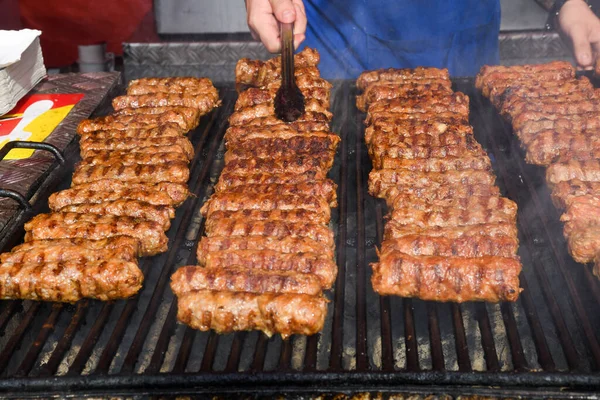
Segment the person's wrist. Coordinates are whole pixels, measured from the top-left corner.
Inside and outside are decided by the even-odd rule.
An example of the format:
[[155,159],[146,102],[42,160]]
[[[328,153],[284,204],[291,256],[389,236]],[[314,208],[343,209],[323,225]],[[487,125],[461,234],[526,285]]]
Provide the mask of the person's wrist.
[[591,4],[590,4],[585,0],[556,0],[553,5],[548,14],[548,17],[546,23],[546,30],[552,30],[552,31],[556,30],[558,18],[560,13],[564,6],[568,3],[580,3],[587,6],[587,7],[591,8]]

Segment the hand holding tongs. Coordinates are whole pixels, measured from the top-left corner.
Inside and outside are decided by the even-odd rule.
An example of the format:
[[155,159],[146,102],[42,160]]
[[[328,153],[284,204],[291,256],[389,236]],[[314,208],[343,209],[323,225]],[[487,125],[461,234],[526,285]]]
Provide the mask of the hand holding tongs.
[[278,118],[286,122],[292,122],[298,119],[305,111],[304,96],[296,84],[294,70],[294,55],[293,32],[293,23],[280,23],[282,47],[281,66],[282,83],[275,97],[275,113]]

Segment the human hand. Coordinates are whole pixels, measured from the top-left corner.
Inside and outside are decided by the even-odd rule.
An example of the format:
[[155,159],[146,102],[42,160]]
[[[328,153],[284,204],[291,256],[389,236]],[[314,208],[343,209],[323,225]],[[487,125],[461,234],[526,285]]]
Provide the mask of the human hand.
[[281,51],[280,31],[278,22],[289,23],[294,22],[294,44],[296,49],[305,38],[307,19],[304,6],[302,0],[246,0],[247,18],[247,22],[253,38],[262,42],[269,52],[275,53]]
[[595,61],[600,55],[600,20],[590,9],[585,1],[581,0],[568,0],[562,7],[558,15],[558,24],[562,32],[568,39],[572,47],[577,64],[580,69],[592,69]]

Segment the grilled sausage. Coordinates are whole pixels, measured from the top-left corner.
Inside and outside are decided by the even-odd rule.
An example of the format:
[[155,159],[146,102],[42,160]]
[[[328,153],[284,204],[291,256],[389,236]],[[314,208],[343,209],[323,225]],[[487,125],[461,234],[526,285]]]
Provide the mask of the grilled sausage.
[[169,182],[182,184],[187,182],[189,178],[189,171],[187,163],[179,162],[172,162],[156,165],[130,165],[114,164],[106,166],[100,165],[84,165],[77,169],[73,175],[72,179],[73,185],[78,185],[94,181],[108,179],[112,179],[129,182],[138,182],[150,183]]
[[238,291],[252,293],[297,293],[313,295],[318,295],[321,291],[320,281],[315,275],[284,271],[273,271],[257,269],[250,269],[240,266],[228,266],[221,268],[206,268],[194,266],[186,266],[178,269],[171,277],[171,288],[176,293],[186,293],[204,290],[217,291]]
[[219,333],[249,330],[259,330],[270,336],[276,333],[280,333],[284,339],[292,334],[311,335],[322,331],[327,311],[327,301],[324,297],[301,294],[277,294],[271,293],[259,294],[240,292],[221,292],[200,291],[183,294],[178,294],[178,320],[196,329],[203,331],[212,329]]
[[[100,192],[122,192],[128,190],[132,190],[136,191],[143,190],[154,190],[168,195],[173,200],[173,206],[177,206],[184,202],[189,195],[189,190],[185,184],[168,182],[148,183],[123,182],[115,179],[103,179],[91,182],[79,184],[72,188],[75,190],[88,190]],[[72,192],[65,195],[70,196]],[[128,198],[124,194],[123,198]],[[140,199],[146,201],[148,200]]]
[[126,261],[134,261],[139,252],[139,242],[136,238],[124,237],[116,237],[98,241],[89,241],[83,240],[73,243],[67,240],[49,240],[33,241],[13,248],[11,252],[0,254],[0,263],[23,263],[27,264],[32,263],[46,263],[72,261],[98,261],[110,259],[118,259]]
[[[153,221],[139,220],[130,217],[106,216],[98,216],[90,215],[86,218],[84,214],[67,213],[64,223],[54,217],[33,220],[26,224],[25,241],[48,239],[58,239],[83,238],[91,240],[98,240],[118,236],[130,236],[140,240],[140,255],[147,256],[158,254],[167,250],[168,239],[163,230],[161,225]],[[73,218],[71,221],[66,218]]]
[[207,254],[220,251],[229,251],[248,250],[255,251],[268,250],[275,251],[286,254],[307,253],[314,253],[321,254],[331,259],[333,258],[333,249],[321,242],[305,237],[297,237],[285,236],[281,237],[265,236],[215,236],[205,237],[200,240],[197,251],[197,256],[199,263],[203,265],[207,262],[206,258]]
[[381,256],[379,263],[372,264],[373,272],[371,280],[374,290],[381,295],[396,295],[404,297],[417,297],[424,300],[461,302],[468,301],[486,301],[490,302],[507,301],[516,301],[521,290],[519,286],[519,275],[522,267],[519,259],[491,256],[472,258],[458,257],[412,256],[397,251],[393,251]]
[[110,259],[99,261],[68,261],[56,263],[6,264],[0,265],[0,298],[7,299],[22,299],[73,303],[83,298],[92,298],[106,301],[131,297],[141,289],[143,281],[143,275],[136,262],[117,259]]
[[248,269],[255,269],[271,271],[288,272],[294,272],[304,274],[311,274],[319,279],[321,288],[328,289],[332,286],[337,274],[337,266],[329,256],[315,253],[284,253],[274,250],[233,250],[232,249],[202,253],[202,257],[198,258],[206,268],[215,269],[220,269],[235,265]]

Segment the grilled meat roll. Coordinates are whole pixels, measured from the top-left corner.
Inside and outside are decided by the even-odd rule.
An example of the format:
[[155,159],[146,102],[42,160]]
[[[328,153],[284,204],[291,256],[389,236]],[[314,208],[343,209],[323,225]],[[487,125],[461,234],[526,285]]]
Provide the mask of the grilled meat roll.
[[52,217],[43,217],[37,216],[25,225],[26,230],[25,241],[55,239],[85,238],[91,240],[99,240],[117,236],[130,236],[140,240],[140,255],[145,256],[154,255],[166,251],[168,240],[160,224],[153,221],[141,220],[129,217],[105,215],[107,216],[99,216],[70,213],[57,213],[64,216],[63,222],[53,212]]
[[339,136],[323,132],[313,132],[318,134],[295,135],[289,138],[270,137],[260,138],[248,138],[241,141],[233,142],[229,142],[227,145],[228,150],[225,154],[225,162],[228,163],[233,160],[239,159],[262,158],[268,158],[281,159],[285,158],[291,154],[312,156],[313,155],[318,157],[328,152],[335,153],[340,140]]
[[362,91],[366,90],[371,85],[377,83],[393,83],[402,84],[407,81],[412,81],[424,79],[429,80],[434,79],[449,80],[448,69],[418,67],[413,69],[402,69],[392,68],[369,71],[361,73],[356,82],[358,89]]
[[176,123],[168,122],[164,124],[147,128],[135,128],[123,130],[112,129],[104,130],[98,130],[89,132],[85,132],[81,134],[80,142],[93,138],[97,140],[118,139],[141,139],[161,137],[180,137],[184,135],[184,130]]
[[517,238],[508,236],[491,237],[489,236],[471,236],[455,238],[449,238],[441,236],[435,237],[430,237],[417,234],[413,235],[408,235],[398,238],[383,241],[379,255],[381,257],[390,252],[396,251],[415,256],[425,256],[464,257],[473,258],[485,256],[515,257],[517,253],[519,243]]
[[387,156],[383,156],[373,160],[373,167],[380,169],[405,169],[410,171],[425,172],[442,172],[466,170],[482,170],[491,171],[491,163],[489,157],[485,156],[472,156],[456,157],[434,158],[427,158],[423,159],[419,158],[412,159],[396,158]]
[[379,263],[373,264],[373,274],[371,280],[374,290],[381,295],[396,295],[404,297],[417,297],[424,300],[461,302],[466,301],[486,301],[490,302],[509,301],[516,301],[521,290],[519,286],[519,277],[521,266],[519,259],[491,256],[474,258],[454,257],[420,256],[412,256],[396,251],[392,251],[381,256]]
[[26,264],[35,263],[39,264],[46,263],[72,261],[98,261],[110,259],[118,259],[126,261],[134,261],[139,253],[139,240],[131,237],[122,236],[97,241],[79,240],[75,241],[65,240],[35,240],[13,248],[11,252],[0,254],[0,263]]
[[587,135],[582,133],[578,133],[570,135],[561,135],[554,131],[549,130],[540,133],[528,144],[526,154],[526,162],[538,165],[548,165],[560,158],[567,159],[572,151],[583,152],[593,152],[600,151],[600,137],[593,135]]
[[299,136],[315,137],[317,139],[325,139],[331,136],[337,136],[329,132],[329,123],[321,121],[309,121],[293,122],[289,124],[282,123],[264,126],[256,125],[233,126],[229,127],[225,134],[225,141],[228,148],[232,145],[238,145],[238,142],[253,139],[292,139]]
[[575,261],[581,263],[593,262],[600,247],[600,225],[586,225],[588,226],[578,227],[567,232],[564,233],[567,240],[568,248],[569,252]]
[[498,197],[500,193],[498,187],[487,184],[475,184],[471,185],[444,185],[442,186],[436,185],[420,187],[399,185],[391,187],[385,191],[381,193],[381,197],[385,198],[389,207],[393,208],[397,197],[401,196],[398,201],[400,206],[404,204],[404,198],[407,197],[412,200],[410,203],[418,207],[420,203],[438,203],[447,200],[461,199],[471,197]]
[[92,138],[82,141],[80,144],[82,158],[87,158],[93,155],[93,151],[113,151],[146,148],[152,152],[162,146],[171,146],[175,145],[181,148],[180,152],[186,156],[190,161],[194,155],[194,149],[189,139],[182,137],[157,137],[159,138],[139,139],[130,139],[126,140],[118,139],[98,139]]
[[539,98],[537,99],[523,98],[511,102],[510,106],[506,106],[501,110],[503,115],[515,118],[523,114],[530,114],[539,119],[562,115],[575,115],[590,112],[595,112],[600,111],[599,91],[597,88],[593,93],[593,97],[590,99],[590,94],[577,92],[566,95],[559,98]]
[[136,262],[117,259],[110,259],[99,261],[70,261],[60,262],[13,264],[9,263],[0,265],[0,299],[21,299],[73,303],[83,298],[90,298],[107,301],[131,297],[141,289],[143,281],[143,274],[138,267]]
[[275,159],[267,158],[257,158],[235,159],[227,163],[223,169],[222,174],[235,173],[246,173],[251,174],[264,173],[286,175],[294,175],[321,172],[324,176],[333,165],[335,154],[333,151],[326,151],[318,154],[289,154],[284,157]]
[[249,269],[242,266],[228,266],[221,268],[206,268],[194,266],[186,266],[178,269],[171,277],[171,288],[176,293],[186,293],[204,290],[217,291],[227,291],[257,293],[297,293],[313,295],[318,295],[321,291],[320,281],[315,275],[284,271],[274,271],[255,269]]
[[493,185],[496,177],[491,173],[487,171],[477,170],[470,170],[439,172],[416,172],[404,170],[384,169],[379,170],[372,170],[369,175],[369,193],[376,197],[380,197],[389,188],[400,185],[406,186],[427,187],[432,188],[438,186],[459,184],[461,185],[484,184]]
[[80,166],[73,175],[72,179],[73,185],[78,185],[98,180],[111,179],[130,182],[139,182],[150,183],[169,182],[182,184],[187,182],[189,178],[189,171],[187,163],[181,162],[172,162],[155,165],[131,165],[113,164],[106,166],[100,165]]
[[305,209],[297,208],[298,209],[282,210],[277,209],[271,210],[244,209],[233,211],[226,211],[220,210],[208,212],[205,218],[207,221],[211,221],[223,219],[232,219],[241,220],[245,219],[250,220],[259,220],[264,221],[277,220],[291,222],[307,222],[317,224],[328,224],[330,220],[330,216],[319,212],[311,211]]
[[[268,89],[258,88],[250,88],[240,93],[235,104],[234,110],[237,111],[247,107],[251,107],[259,104],[270,103],[274,101],[278,88],[273,87]],[[330,89],[325,87],[299,87],[306,100],[307,99],[318,99],[322,105],[329,108],[330,102]]]
[[499,87],[495,87],[490,90],[490,99],[493,105],[500,109],[512,107],[512,103],[524,98],[557,97],[577,92],[584,93],[591,97],[594,95],[594,88],[588,78],[584,77],[579,79],[564,81],[555,81],[539,82],[536,86],[522,85],[510,86],[506,88]]
[[555,205],[558,208],[564,209],[570,203],[572,198],[582,196],[587,196],[600,197],[600,182],[595,182],[583,181],[576,179],[569,181],[562,181],[555,184],[552,188],[552,197]]
[[169,112],[173,112],[183,116],[184,119],[189,127],[194,127],[198,125],[201,112],[197,108],[182,106],[152,106],[148,107],[127,107],[115,111],[114,115],[127,115],[150,114],[150,115],[163,114]]
[[[129,190],[139,191],[140,190],[151,190],[160,192],[169,196],[173,201],[172,205],[177,206],[184,202],[190,194],[186,184],[169,182],[147,183],[124,182],[119,180],[111,179],[103,179],[91,182],[79,184],[69,190],[86,191],[88,190],[100,192],[121,192]],[[66,190],[58,193],[66,193],[65,196],[74,196],[73,192]],[[151,201],[144,199],[138,199],[143,200],[152,203]],[[57,195],[57,202],[59,202],[59,195]],[[122,198],[128,198],[124,194]]]
[[198,122],[191,123],[183,113],[171,110],[160,114],[144,114],[122,115],[112,115],[84,120],[78,125],[77,132],[81,135],[85,133],[102,130],[125,130],[139,128],[150,128],[159,126],[168,123],[175,123],[180,126],[183,131],[186,132],[196,127]]
[[[281,61],[280,56],[267,61],[253,60],[247,58],[243,58],[238,61],[235,69],[236,83],[246,85],[258,87],[263,86],[268,82],[276,80],[281,77]],[[306,48],[294,56],[295,71],[311,67],[315,67],[319,63],[320,57],[316,49]],[[317,77],[319,74],[318,69],[314,68]],[[296,71],[296,76],[301,75]]]
[[531,77],[536,76],[545,72],[561,73],[565,73],[565,76],[560,76],[553,80],[560,81],[575,78],[575,69],[571,63],[567,61],[552,61],[554,62],[539,64],[530,64],[515,66],[486,65],[481,68],[476,78],[475,83],[476,88],[481,89],[488,84],[493,85],[499,81],[514,80],[523,77],[525,82]]
[[214,251],[203,253],[200,259],[205,267],[211,269],[222,269],[234,265],[240,266],[241,268],[283,272],[293,272],[313,275],[319,280],[321,288],[326,289],[331,288],[337,274],[337,266],[329,256],[315,253],[283,253],[273,250],[225,250],[221,251]]
[[413,80],[407,81],[399,85],[395,83],[379,83],[369,85],[362,94],[357,96],[356,101],[356,105],[359,110],[364,112],[368,109],[369,105],[378,101],[410,97],[421,94],[434,92],[439,93],[451,93],[451,81],[446,79],[423,79],[421,80]]
[[189,160],[186,155],[180,152],[164,152],[160,151],[155,153],[153,152],[130,152],[126,150],[122,151],[100,151],[82,160],[78,165],[103,165],[105,166],[113,164],[130,165],[152,165],[173,162],[180,162],[189,163]]
[[[318,112],[307,111],[302,115],[295,121],[293,123],[287,124],[297,130],[296,126],[297,127],[308,124],[323,123],[329,125],[331,119],[329,115]],[[252,126],[269,127],[275,125],[281,125],[282,121],[278,119],[275,115],[269,115],[262,117],[258,117],[245,121],[245,126]]]
[[554,163],[548,166],[546,173],[546,179],[549,184],[556,184],[562,181],[568,181],[576,179],[580,181],[587,181],[600,182],[600,162],[599,158],[594,160],[581,161],[575,160],[571,160],[561,163]]
[[225,171],[221,173],[218,183],[215,186],[215,191],[220,192],[224,191],[231,187],[249,184],[296,184],[318,180],[322,180],[326,179],[327,171],[322,169],[316,170],[309,170],[304,173],[300,174],[257,172],[253,172],[249,170],[238,170],[232,171]]
[[129,93],[130,90],[132,90],[138,86],[146,87],[151,86],[164,86],[169,88],[172,87],[170,91],[177,92],[178,88],[182,87],[185,88],[189,87],[194,88],[211,88],[213,85],[209,78],[187,77],[151,77],[147,78],[143,78],[131,80],[128,85],[128,93],[130,94],[143,94],[141,93]]
[[325,179],[324,180],[312,181],[293,184],[255,184],[241,185],[228,188],[227,193],[245,194],[253,196],[261,194],[270,195],[276,198],[277,196],[284,195],[313,196],[322,197],[329,202],[329,207],[336,207],[337,201],[337,193],[336,195],[337,186],[331,179]]
[[170,228],[170,219],[175,218],[175,212],[174,207],[162,205],[153,205],[142,201],[136,200],[120,199],[122,200],[107,201],[95,204],[86,203],[88,204],[69,205],[64,207],[59,211],[66,212],[106,215],[127,216],[135,218],[158,222],[166,231]]
[[458,92],[451,95],[426,97],[410,99],[395,99],[380,101],[371,105],[368,110],[367,114],[366,123],[369,124],[373,121],[375,115],[380,114],[426,113],[450,112],[464,115],[468,115],[469,109],[469,97],[462,93]]
[[492,223],[462,226],[432,227],[427,227],[421,228],[413,226],[399,224],[392,220],[386,223],[384,231],[384,240],[397,239],[409,235],[418,235],[430,237],[444,237],[452,239],[456,238],[476,236],[488,236],[492,237],[505,236],[516,238],[518,234],[516,224],[512,223]]
[[205,115],[220,104],[217,90],[215,89],[197,95],[188,95],[180,93],[156,93],[141,95],[126,95],[115,97],[112,102],[113,108],[117,111],[128,108],[155,107],[164,107],[175,106],[193,108],[198,110],[201,115]]
[[482,209],[492,211],[498,211],[515,217],[517,213],[517,207],[516,203],[509,199],[495,195],[480,196],[476,195],[471,195],[463,197],[454,197],[454,196],[438,198],[422,198],[406,192],[401,192],[393,198],[390,203],[391,209],[404,208],[410,208],[423,211],[442,211],[446,209],[451,209],[473,211]]
[[206,226],[206,234],[208,237],[219,236],[269,236],[278,238],[291,237],[299,237],[308,238],[322,243],[330,248],[334,249],[334,241],[333,232],[325,225],[300,222],[291,222],[274,220],[270,221],[230,220],[223,219],[219,220],[211,220]]
[[458,227],[468,225],[474,225],[494,223],[511,223],[516,224],[516,215],[503,212],[503,211],[482,207],[466,209],[461,210],[453,207],[447,207],[439,206],[435,209],[430,211],[418,210],[409,206],[402,208],[394,208],[390,215],[391,220],[399,224],[422,228],[433,227]]
[[[243,125],[254,119],[266,117],[275,115],[274,102],[264,103],[240,109],[234,112],[229,118],[229,124],[232,126]],[[305,108],[306,112],[318,113],[326,116],[327,120],[330,121],[333,115],[329,110],[329,105],[324,103],[317,99],[307,98],[309,99],[305,99]]]
[[259,330],[270,336],[277,332],[285,338],[293,334],[310,335],[317,333],[322,330],[327,311],[327,301],[324,297],[301,294],[279,294],[269,293],[259,294],[240,292],[221,292],[200,291],[182,294],[176,293],[178,300],[178,320],[196,329],[203,331],[212,329],[219,333],[249,330]]
[[76,187],[55,193],[50,196],[48,203],[51,210],[57,211],[67,206],[83,204],[96,204],[119,200],[136,200],[157,206],[172,206],[176,204],[171,197],[166,193],[151,189],[130,189],[126,188],[122,190],[105,191],[101,190],[81,189]]
[[278,210],[288,210],[301,209],[322,214],[328,219],[330,215],[330,208],[326,199],[321,196],[309,196],[302,194],[296,194],[274,195],[270,193],[261,193],[253,194],[224,192],[220,192],[215,194],[205,203],[201,209],[203,215],[217,211],[259,210],[263,211]]
[[426,145],[424,146],[417,145],[413,146],[404,146],[400,145],[391,147],[383,147],[372,149],[370,153],[378,166],[381,163],[383,158],[414,159],[446,158],[455,157],[485,157],[486,153],[481,146],[473,137],[467,140],[468,144],[451,145],[435,147]]
[[310,238],[297,236],[298,237],[285,236],[281,237],[265,236],[215,236],[205,237],[200,240],[197,251],[197,256],[199,263],[203,265],[207,263],[207,254],[220,251],[236,251],[240,250],[259,251],[266,250],[275,251],[286,254],[309,253],[317,253],[332,259],[333,257],[333,248]]

